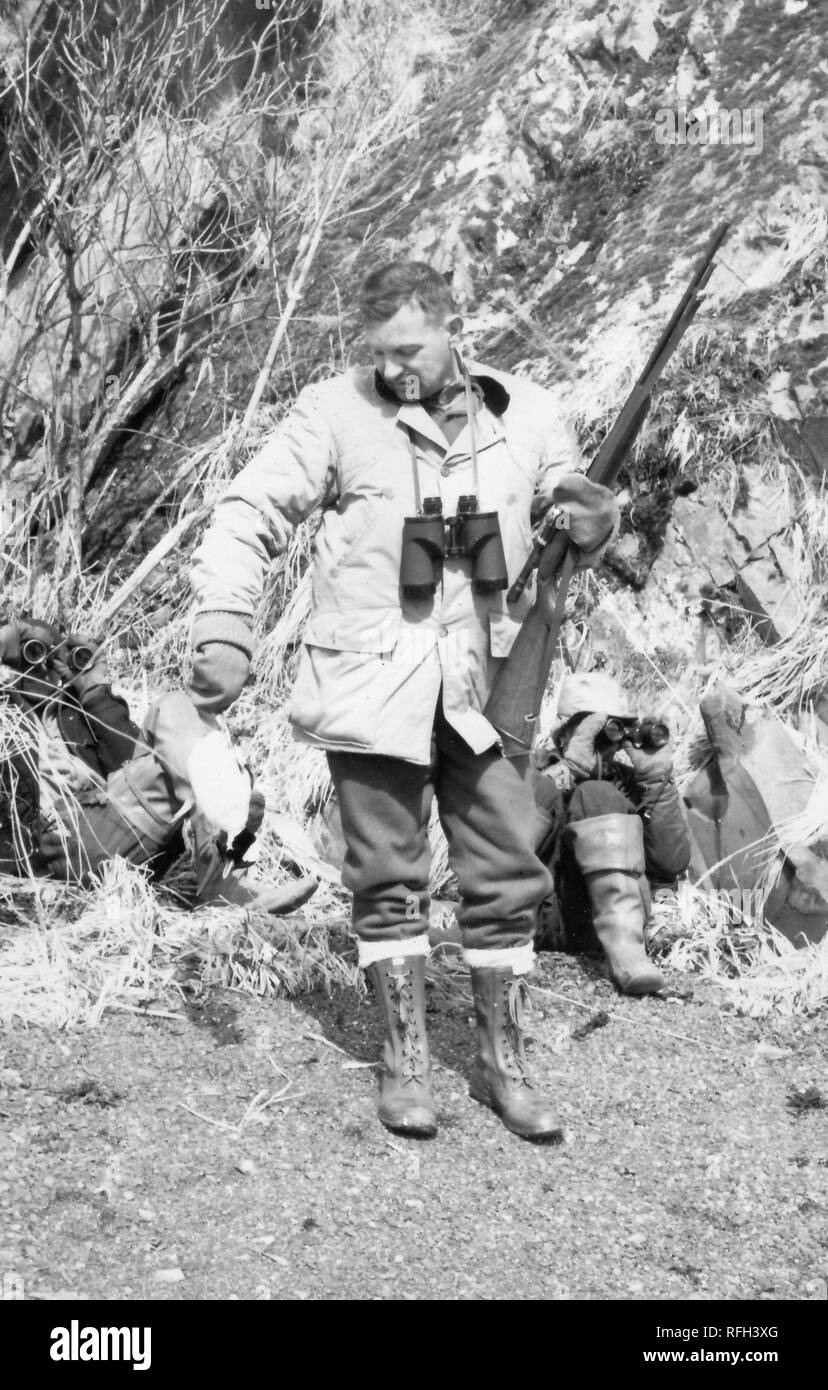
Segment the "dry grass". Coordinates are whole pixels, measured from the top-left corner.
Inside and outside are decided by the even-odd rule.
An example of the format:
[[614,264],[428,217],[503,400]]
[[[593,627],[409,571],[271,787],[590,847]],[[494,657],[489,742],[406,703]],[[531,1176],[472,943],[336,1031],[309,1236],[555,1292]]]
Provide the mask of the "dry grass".
[[817,945],[795,946],[765,921],[730,910],[725,897],[684,883],[677,894],[660,894],[654,905],[649,944],[659,960],[668,967],[714,981],[725,991],[738,1011],[754,1018],[773,1014],[811,1016],[825,1009],[828,1004],[828,935]]
[[187,914],[156,893],[141,871],[117,860],[107,867],[94,891],[66,888],[46,881],[0,880],[0,1021],[47,1027],[94,1027],[107,1009],[147,1012],[169,1011],[194,993],[216,984],[262,995],[301,993],[313,987],[358,987],[358,974],[353,952],[347,952],[342,924],[317,922],[298,917],[281,919],[210,909]]

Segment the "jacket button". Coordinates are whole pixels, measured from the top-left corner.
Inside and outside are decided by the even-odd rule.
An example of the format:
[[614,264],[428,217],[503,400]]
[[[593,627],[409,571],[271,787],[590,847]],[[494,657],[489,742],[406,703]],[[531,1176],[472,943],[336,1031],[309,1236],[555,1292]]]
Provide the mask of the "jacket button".
[[443,477],[449,476],[451,472],[451,465],[446,463],[441,466],[440,472]]

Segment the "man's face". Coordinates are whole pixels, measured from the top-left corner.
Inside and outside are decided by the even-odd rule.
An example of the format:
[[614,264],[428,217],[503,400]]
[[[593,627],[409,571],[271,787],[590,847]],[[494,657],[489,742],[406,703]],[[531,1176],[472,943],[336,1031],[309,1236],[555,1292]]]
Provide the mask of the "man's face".
[[383,323],[370,322],[365,327],[366,338],[374,359],[375,367],[386,383],[402,401],[413,401],[431,395],[456,376],[455,364],[451,348],[451,332],[460,321],[450,313],[441,321],[428,314],[416,301],[411,300]]

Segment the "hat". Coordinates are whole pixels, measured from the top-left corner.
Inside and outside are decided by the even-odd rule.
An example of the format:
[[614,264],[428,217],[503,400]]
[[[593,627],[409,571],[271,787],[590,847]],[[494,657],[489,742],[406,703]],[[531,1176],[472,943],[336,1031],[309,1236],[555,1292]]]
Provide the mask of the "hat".
[[617,717],[629,717],[632,713],[628,699],[618,682],[606,672],[594,671],[581,673],[570,673],[564,678],[559,691],[557,707],[558,720],[562,723],[577,714],[598,712]]

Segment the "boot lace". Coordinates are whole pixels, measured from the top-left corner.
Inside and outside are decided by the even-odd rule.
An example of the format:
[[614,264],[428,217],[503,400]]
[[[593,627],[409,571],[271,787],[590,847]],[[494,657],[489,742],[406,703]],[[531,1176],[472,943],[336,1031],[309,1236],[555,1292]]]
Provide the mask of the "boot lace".
[[503,997],[506,1049],[505,1047],[504,1069],[511,1080],[530,1089],[535,1089],[528,1072],[525,1051],[525,1024],[532,1007],[532,997],[527,981],[521,976],[504,979],[504,993]]
[[413,995],[413,976],[409,969],[391,972],[389,977],[396,1007],[397,1029],[401,1047],[401,1084],[417,1083],[426,1084],[424,1049],[417,1018]]

